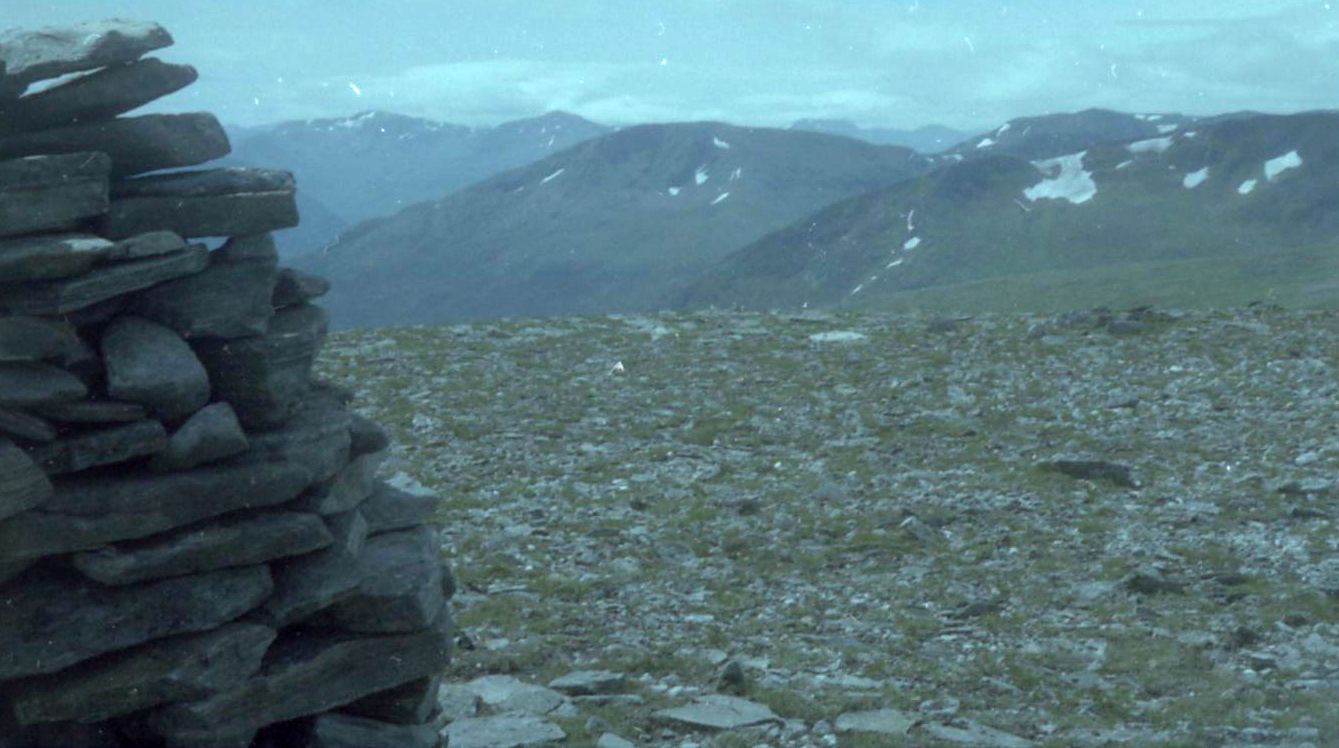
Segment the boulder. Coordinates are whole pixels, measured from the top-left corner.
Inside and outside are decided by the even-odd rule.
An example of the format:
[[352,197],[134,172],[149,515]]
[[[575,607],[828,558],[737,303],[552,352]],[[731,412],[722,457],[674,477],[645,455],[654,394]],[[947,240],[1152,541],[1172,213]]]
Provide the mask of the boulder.
[[443,603],[441,550],[434,533],[425,526],[413,529],[382,534],[368,538],[356,561],[357,587],[347,598],[333,605],[316,619],[322,625],[332,625],[347,631],[377,633],[389,633],[419,630],[428,626]]
[[156,641],[102,658],[93,663],[52,675],[26,680],[10,700],[19,724],[62,721],[100,721],[174,701],[195,700],[236,687],[259,670],[264,652],[277,635],[274,630],[258,625],[232,623],[202,634],[189,634]]
[[217,170],[149,176],[112,184],[109,210],[99,223],[99,233],[110,238],[118,238],[145,231],[168,229],[186,237],[239,236],[258,234],[298,225],[299,220],[295,199],[295,185],[290,172],[259,169],[227,168]]
[[130,306],[131,312],[172,328],[185,338],[213,337],[234,338],[263,334],[274,312],[271,302],[277,271],[278,253],[269,234],[232,238],[224,247],[211,253],[209,266],[203,272],[164,283],[141,293]]
[[238,513],[218,520],[145,539],[74,554],[72,564],[88,577],[107,585],[122,585],[231,567],[258,564],[289,556],[304,554],[329,546],[333,539],[325,524],[315,515],[293,512]]
[[412,527],[423,524],[431,519],[440,501],[437,496],[411,493],[396,488],[386,483],[379,483],[366,501],[359,505],[359,510],[368,521],[370,533],[375,534]]
[[264,600],[273,587],[267,567],[254,566],[119,588],[108,588],[65,571],[34,569],[23,577],[25,583],[6,589],[6,604],[0,607],[0,680],[53,673],[96,656],[169,636],[212,629],[247,612]]
[[41,505],[50,499],[53,494],[53,486],[45,474],[26,453],[7,439],[0,437],[0,521]]
[[26,362],[0,362],[0,406],[23,408],[36,408],[79,399],[87,394],[86,385],[64,369],[42,363]]
[[74,125],[0,137],[0,159],[94,151],[107,154],[111,160],[110,177],[117,178],[166,169],[197,165],[227,155],[230,147],[226,134],[215,116],[207,113],[147,115]]
[[372,493],[376,486],[376,473],[386,455],[385,451],[354,456],[335,476],[312,487],[293,505],[300,510],[326,515],[350,511],[364,502]]
[[60,280],[0,287],[0,310],[15,314],[64,315],[165,281],[199,272],[208,265],[208,250],[202,245],[194,245],[182,251],[133,261],[105,265],[78,277]]
[[315,717],[309,739],[306,744],[307,748],[437,748],[441,743],[441,738],[431,724],[402,725],[342,714],[332,713]]
[[20,29],[0,33],[0,59],[4,64],[5,75],[10,79],[26,83],[132,61],[151,51],[173,45],[173,39],[165,29],[154,23],[115,19],[24,31]]
[[0,361],[37,361],[57,359],[76,351],[80,345],[80,340],[73,326],[63,320],[51,320],[34,317],[11,316],[0,318]]
[[113,243],[96,236],[85,234],[48,234],[0,240],[0,284],[64,278],[85,273],[97,262],[105,257]]
[[420,724],[428,721],[437,707],[437,699],[442,678],[439,674],[408,682],[394,688],[369,695],[343,707],[341,711],[358,716],[396,724]]
[[204,406],[210,398],[210,381],[205,369],[185,341],[171,329],[138,317],[123,316],[117,318],[103,333],[101,347],[107,371],[107,393],[114,398],[142,405],[154,416],[168,422],[181,421]]
[[326,711],[351,702],[366,695],[439,673],[449,664],[452,627],[449,614],[443,606],[431,628],[419,632],[389,636],[359,637],[342,634],[319,635],[308,631],[280,637],[271,648],[260,673],[236,689],[200,701],[177,704],[155,711],[149,720],[162,736],[183,740],[198,731],[266,725]]
[[272,305],[277,309],[309,302],[326,294],[332,286],[326,279],[291,268],[281,268],[279,272],[272,299]]
[[158,421],[145,420],[66,436],[29,450],[30,457],[49,475],[72,473],[99,466],[121,463],[162,451],[167,445],[166,431]]
[[294,415],[311,388],[310,377],[312,365],[324,339],[328,327],[327,315],[319,306],[301,305],[276,312],[265,335],[233,340],[204,339],[196,342],[194,349],[208,371],[216,399],[225,400],[233,406],[243,426],[249,429],[267,429],[279,426]]
[[5,135],[112,118],[186,87],[197,79],[198,74],[192,66],[168,64],[153,57],[108,67],[10,102],[0,103],[0,135]]
[[196,412],[170,437],[164,450],[155,456],[150,463],[151,469],[163,472],[187,469],[245,452],[249,444],[232,408],[226,403],[221,402],[209,405]]
[[353,594],[361,581],[358,559],[367,536],[367,524],[359,513],[355,511],[326,518],[326,524],[333,541],[327,548],[274,565],[275,591],[266,604],[259,620],[277,627],[283,627],[306,618]]
[[10,161],[0,161],[0,236],[11,236],[70,227],[81,219],[105,213],[109,205],[109,179],[111,160],[105,153],[83,152],[61,155],[28,157]]

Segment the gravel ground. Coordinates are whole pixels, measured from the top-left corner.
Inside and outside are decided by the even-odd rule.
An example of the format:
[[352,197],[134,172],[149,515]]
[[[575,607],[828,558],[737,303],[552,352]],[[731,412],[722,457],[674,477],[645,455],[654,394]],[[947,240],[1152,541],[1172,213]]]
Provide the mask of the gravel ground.
[[[356,407],[387,427],[397,444],[388,473],[442,495],[443,549],[456,568],[461,591],[453,604],[463,633],[452,679],[507,672],[540,683],[575,668],[626,673],[628,696],[553,717],[574,745],[591,745],[605,729],[651,746],[889,746],[906,745],[1179,746],[1339,744],[1339,538],[1333,528],[1339,454],[1334,366],[1339,314],[1258,307],[1226,311],[1097,310],[1052,317],[989,314],[962,319],[871,315],[707,313],[548,319],[337,333],[324,350],[321,372],[357,392]],[[770,706],[785,723],[712,733],[658,720],[651,712],[724,691]],[[918,721],[905,737],[834,731],[838,714],[880,708],[900,709]],[[972,738],[945,728],[973,725],[999,730]]]

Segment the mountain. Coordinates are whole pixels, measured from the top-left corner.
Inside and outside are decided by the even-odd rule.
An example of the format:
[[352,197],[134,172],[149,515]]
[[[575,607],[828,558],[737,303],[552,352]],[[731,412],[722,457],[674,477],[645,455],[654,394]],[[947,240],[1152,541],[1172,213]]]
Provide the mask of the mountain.
[[453,321],[505,316],[536,316],[635,311],[660,308],[711,263],[821,206],[920,174],[929,166],[926,158],[910,150],[809,132],[735,127],[715,122],[631,126],[446,196],[352,228],[320,253],[299,259],[299,265],[333,280],[335,290],[323,300],[339,326],[370,326]]
[[260,127],[230,129],[234,149],[224,165],[264,165],[292,170],[309,213],[299,204],[302,228],[276,235],[287,257],[320,248],[345,228],[366,219],[388,215],[417,202],[434,199],[507,170],[539,160],[585,140],[607,133],[609,129],[570,114],[554,112],[535,118],[505,123],[492,128],[473,128],[372,110],[348,118],[295,121]]
[[1119,142],[1163,136],[1196,123],[1198,118],[1176,114],[1132,114],[1100,109],[1090,109],[1081,112],[1052,114],[1011,120],[993,131],[970,138],[953,146],[944,155],[954,160],[996,155],[1005,155],[1028,159],[1044,159],[1075,152],[1104,143]]
[[750,245],[709,269],[679,300],[685,305],[740,305],[757,308],[813,306],[949,310],[1048,310],[1090,306],[1151,303],[1189,306],[1242,303],[1264,298],[1309,304],[1339,304],[1339,179],[1339,111],[1280,116],[1264,115],[1226,119],[1127,143],[1098,145],[1084,151],[1033,162],[1006,155],[983,156],[946,166],[912,180],[834,204]]
[[910,148],[924,154],[939,153],[967,139],[970,133],[939,125],[930,125],[910,130],[890,128],[863,128],[847,120],[837,119],[801,119],[791,125],[790,129],[839,135],[879,145],[895,145]]

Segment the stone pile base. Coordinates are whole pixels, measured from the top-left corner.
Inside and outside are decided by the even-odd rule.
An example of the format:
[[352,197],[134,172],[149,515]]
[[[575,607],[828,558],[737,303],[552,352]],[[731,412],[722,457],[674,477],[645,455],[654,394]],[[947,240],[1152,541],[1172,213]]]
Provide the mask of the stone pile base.
[[[195,80],[194,69],[141,56],[172,41],[156,24],[108,22],[0,36],[0,748],[151,746],[178,748],[437,746],[433,712],[452,637],[447,602],[454,588],[430,525],[436,499],[400,492],[375,477],[389,442],[380,427],[349,412],[349,393],[313,380],[310,372],[327,330],[326,314],[312,302],[329,288],[322,280],[280,267],[270,232],[297,224],[292,175],[260,168],[146,173],[196,165],[228,153],[227,137],[211,114],[120,116]],[[61,76],[69,79],[25,96],[31,83]],[[191,240],[218,236],[216,249]]]

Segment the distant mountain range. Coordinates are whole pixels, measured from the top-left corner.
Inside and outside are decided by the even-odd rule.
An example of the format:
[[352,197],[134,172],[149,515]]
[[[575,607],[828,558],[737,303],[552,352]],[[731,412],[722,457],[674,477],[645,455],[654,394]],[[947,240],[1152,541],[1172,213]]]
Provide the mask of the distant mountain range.
[[910,148],[924,154],[930,154],[942,152],[968,139],[972,134],[940,125],[929,125],[910,130],[890,128],[867,128],[858,126],[848,120],[836,119],[801,119],[792,124],[790,129],[845,136],[879,145],[894,145]]
[[355,226],[319,253],[296,259],[297,265],[332,279],[335,289],[325,300],[339,326],[409,324],[506,316],[559,315],[657,309],[668,303],[708,268],[731,253],[831,203],[916,177],[930,168],[931,160],[906,148],[875,145],[843,137],[801,131],[735,127],[717,122],[628,126],[453,193]]
[[[834,307],[976,311],[994,309],[1062,309],[1107,304],[1217,305],[1269,300],[1298,304],[1339,305],[1339,112],[1318,112],[1284,116],[1239,114],[1199,121],[1184,117],[1087,112],[1077,115],[1019,120],[953,150],[964,158],[901,183],[843,200],[741,249],[713,267],[677,301],[688,306],[741,304],[753,308]],[[1135,136],[1115,142],[1097,140],[1102,132]]]
[[610,132],[608,128],[561,111],[486,128],[473,128],[371,110],[348,118],[295,121],[260,127],[229,128],[234,150],[224,163],[236,165],[260,165],[291,170],[297,178],[302,224],[296,229],[276,235],[285,257],[319,249],[347,227],[366,219],[388,215],[412,204],[434,199],[507,170],[537,161],[585,140]]

